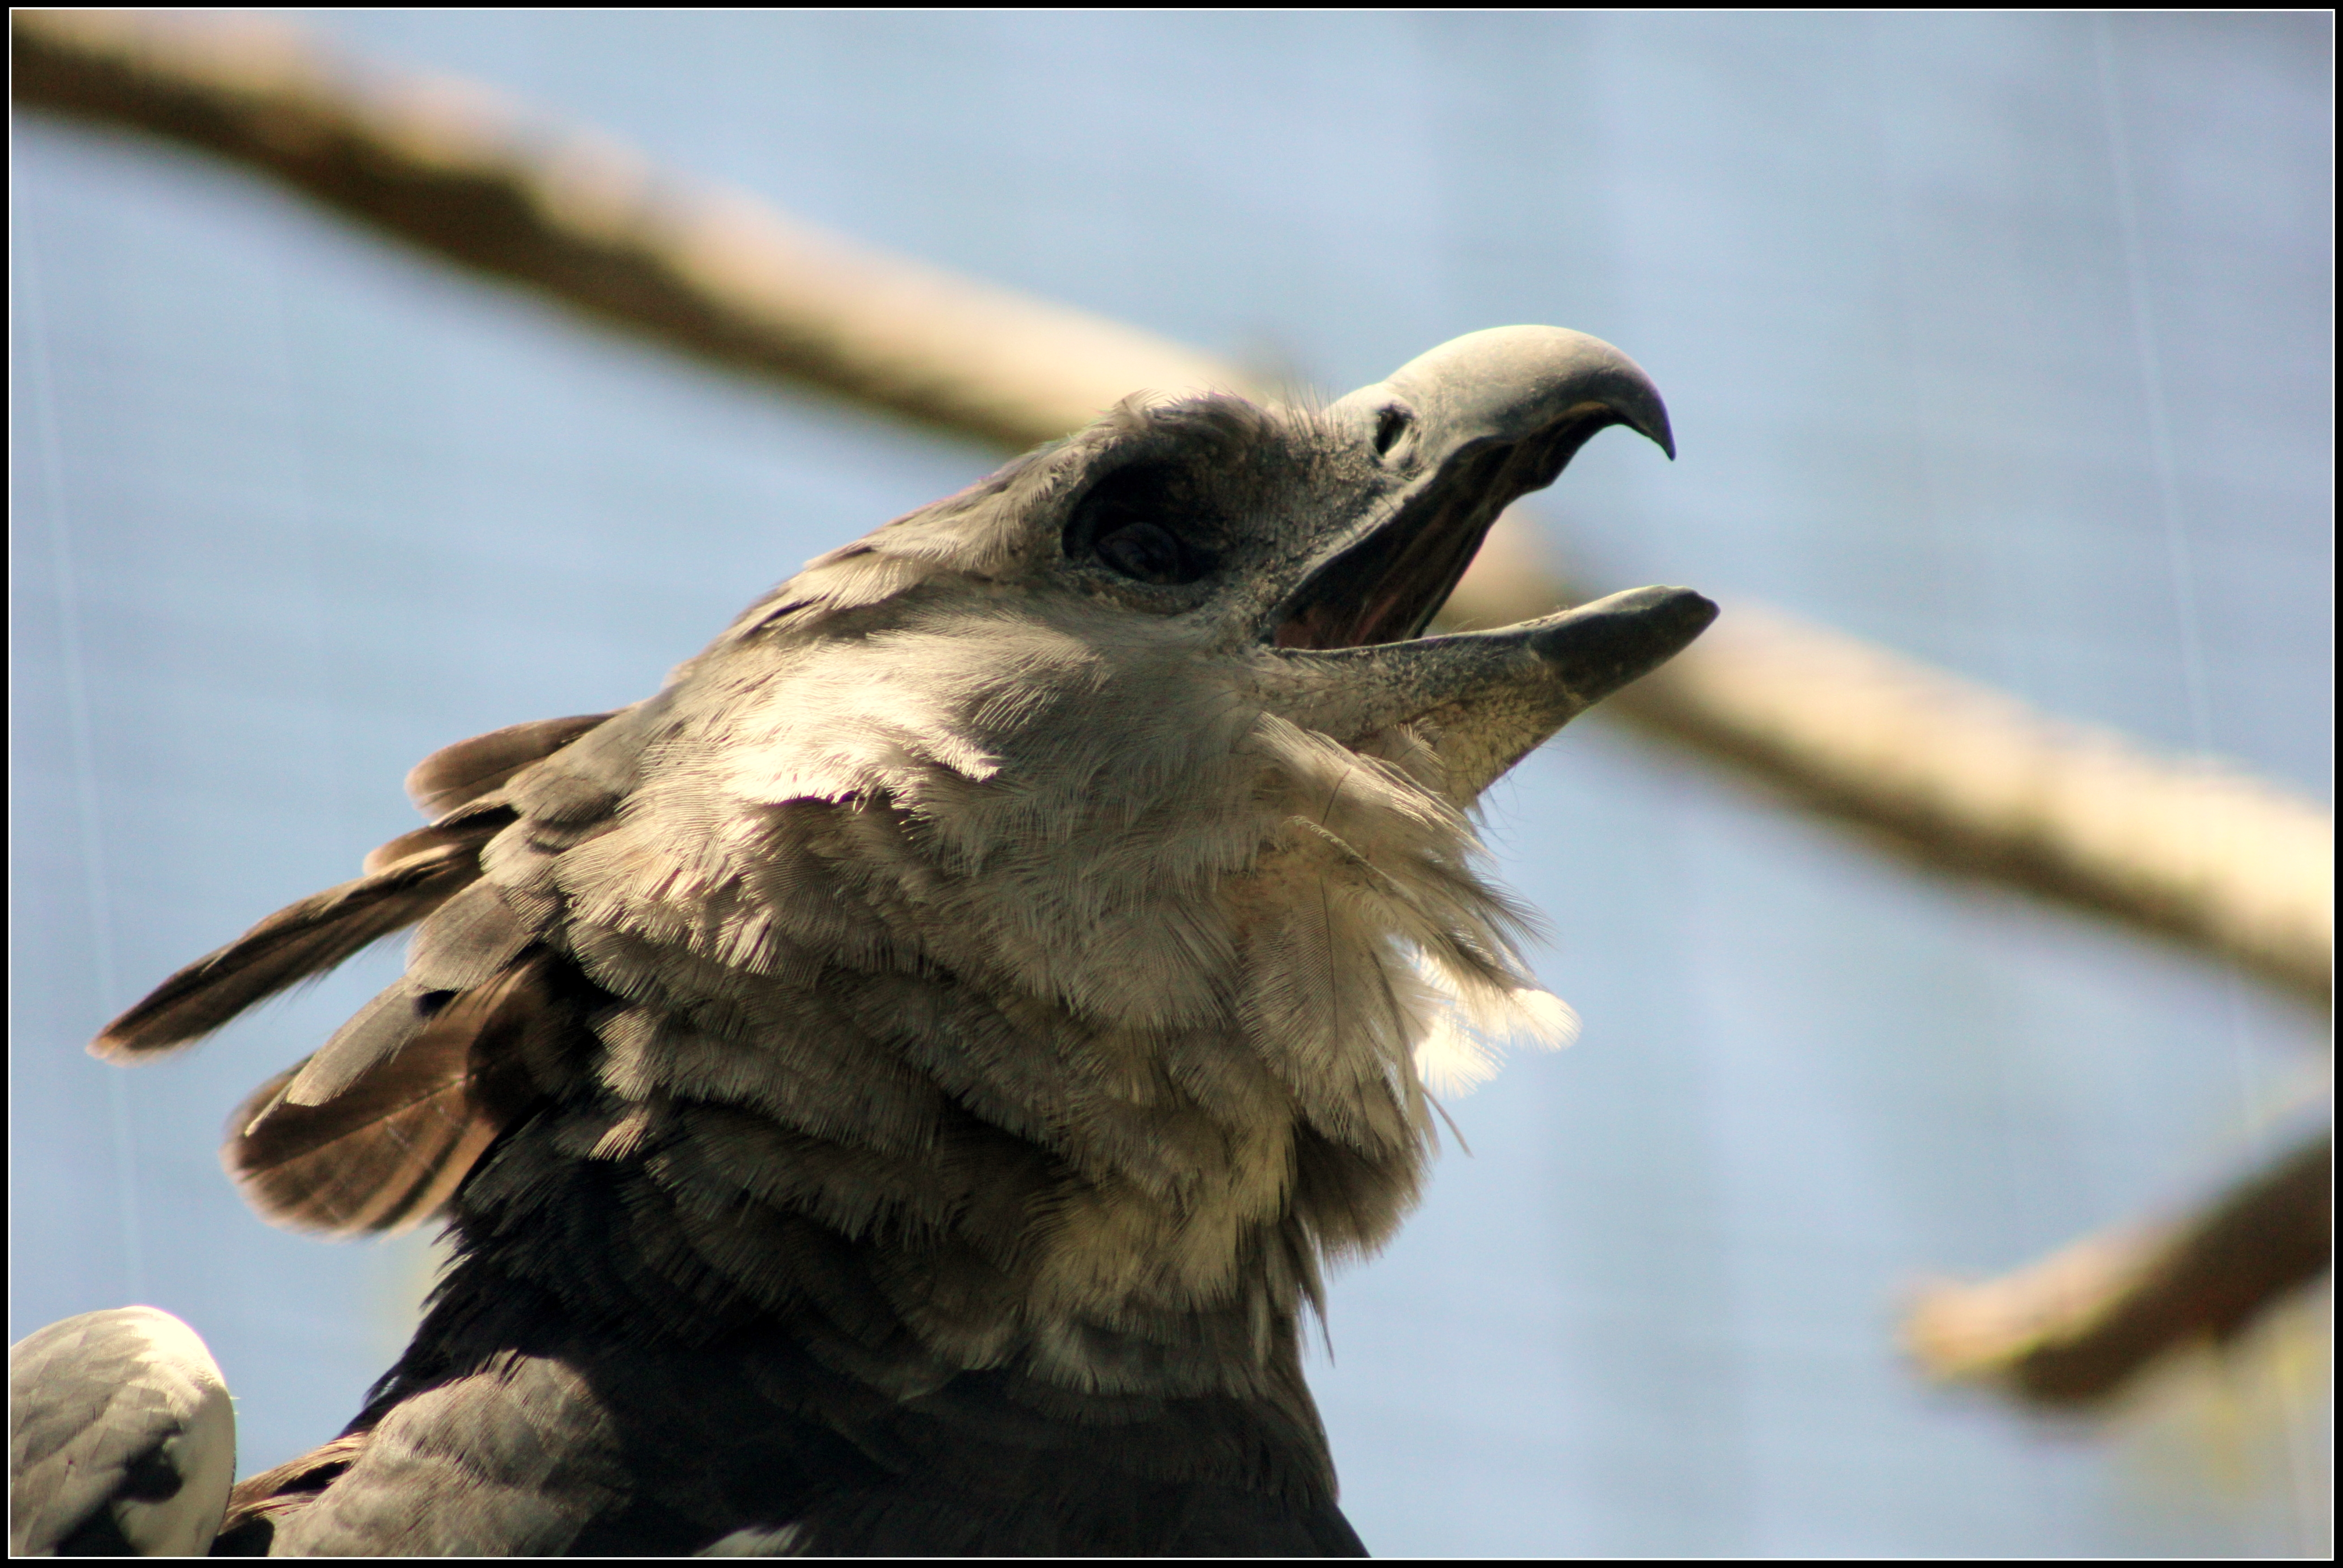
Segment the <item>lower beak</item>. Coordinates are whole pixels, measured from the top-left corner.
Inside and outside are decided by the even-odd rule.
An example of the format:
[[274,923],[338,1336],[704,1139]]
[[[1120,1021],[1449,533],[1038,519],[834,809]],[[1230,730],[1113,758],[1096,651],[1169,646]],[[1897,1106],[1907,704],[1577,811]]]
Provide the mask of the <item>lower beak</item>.
[[1264,657],[1277,712],[1353,744],[1401,724],[1418,725],[1437,746],[1452,798],[1465,805],[1515,762],[1602,699],[1665,662],[1705,629],[1719,612],[1713,601],[1685,588],[1649,587],[1622,592],[1577,608],[1505,628],[1328,650],[1280,649]]

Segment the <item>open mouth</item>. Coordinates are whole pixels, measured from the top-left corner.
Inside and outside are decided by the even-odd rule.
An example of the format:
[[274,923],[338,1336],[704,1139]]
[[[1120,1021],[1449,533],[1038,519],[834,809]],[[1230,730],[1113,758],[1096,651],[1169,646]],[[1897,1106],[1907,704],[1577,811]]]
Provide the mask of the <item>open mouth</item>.
[[1619,417],[1604,404],[1586,404],[1573,408],[1547,428],[1523,440],[1478,442],[1454,453],[1438,472],[1411,488],[1392,516],[1364,538],[1315,568],[1285,603],[1272,627],[1272,644],[1284,648],[1332,649],[1413,639],[1420,636],[1453,592],[1499,514],[1517,498],[1550,485],[1586,440]]

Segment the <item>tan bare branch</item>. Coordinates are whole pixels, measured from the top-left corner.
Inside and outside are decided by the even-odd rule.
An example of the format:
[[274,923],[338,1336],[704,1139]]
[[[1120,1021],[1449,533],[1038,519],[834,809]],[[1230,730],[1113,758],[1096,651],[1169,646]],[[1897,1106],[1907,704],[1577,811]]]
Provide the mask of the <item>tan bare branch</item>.
[[1856,639],[1743,604],[1687,656],[1615,698],[1627,716],[1787,792],[1807,807],[1864,828],[1924,865],[1999,881],[2177,938],[2310,999],[2326,1000],[2331,978],[2332,817],[2318,807],[2210,762],[2153,757],[2114,734],[2058,724],[2001,694],[1900,658]]
[[1239,370],[1158,337],[851,243],[788,217],[751,196],[659,169],[622,144],[530,113],[491,89],[461,79],[406,75],[338,56],[299,28],[263,15],[95,11],[14,12],[12,94],[16,104],[143,128],[266,170],[314,198],[462,263],[540,288],[602,318],[740,367],[810,382],[890,410],[1020,447],[1064,435],[1137,388],[1171,392],[1240,383]]
[[1923,1369],[1941,1380],[1989,1383],[2041,1406],[2080,1407],[2107,1399],[2156,1358],[2192,1343],[2231,1341],[2277,1302],[2326,1272],[2331,1260],[2332,1140],[2324,1134],[2245,1181],[2193,1216],[2176,1222],[2130,1226],[2086,1238],[2018,1272],[1976,1284],[1936,1284],[1922,1292],[1906,1321],[1905,1342]]

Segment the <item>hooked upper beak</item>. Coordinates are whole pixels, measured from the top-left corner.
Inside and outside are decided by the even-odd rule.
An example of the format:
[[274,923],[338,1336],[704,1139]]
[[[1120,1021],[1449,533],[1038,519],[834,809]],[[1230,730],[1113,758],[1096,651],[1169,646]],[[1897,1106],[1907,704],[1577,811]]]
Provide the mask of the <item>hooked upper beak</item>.
[[1373,453],[1384,487],[1340,534],[1323,543],[1274,618],[1272,640],[1279,647],[1328,648],[1395,640],[1419,635],[1451,593],[1498,515],[1519,497],[1551,484],[1587,439],[1612,424],[1634,427],[1674,457],[1673,437],[1661,397],[1641,368],[1614,347],[1583,334],[1551,327],[1520,326],[1470,333],[1422,355],[1383,381],[1351,393],[1327,409],[1327,417]]
[[1452,793],[1465,801],[1573,717],[1679,652],[1715,618],[1716,605],[1686,588],[1644,588],[1510,628],[1420,639],[1505,505],[1552,482],[1584,443],[1606,426],[1627,425],[1674,456],[1665,407],[1647,377],[1626,355],[1592,337],[1551,327],[1509,327],[1474,333],[1446,343],[1332,405],[1327,416],[1373,451],[1390,487],[1319,551],[1270,621],[1284,709],[1315,726],[1352,739],[1403,722],[1435,730]]

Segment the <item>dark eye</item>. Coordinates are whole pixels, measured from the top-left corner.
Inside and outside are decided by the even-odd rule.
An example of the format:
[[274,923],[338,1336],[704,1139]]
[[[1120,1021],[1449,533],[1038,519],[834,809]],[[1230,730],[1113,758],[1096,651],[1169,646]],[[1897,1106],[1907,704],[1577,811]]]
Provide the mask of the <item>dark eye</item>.
[[1193,583],[1215,568],[1215,553],[1197,537],[1211,538],[1214,526],[1190,475],[1168,464],[1135,464],[1105,477],[1081,500],[1066,530],[1064,547],[1070,559],[1090,558],[1124,578],[1151,586],[1165,587]]
[[1200,573],[1191,570],[1180,543],[1167,529],[1151,521],[1125,525],[1098,540],[1094,552],[1103,564],[1122,576],[1152,585],[1166,586],[1192,581]]

